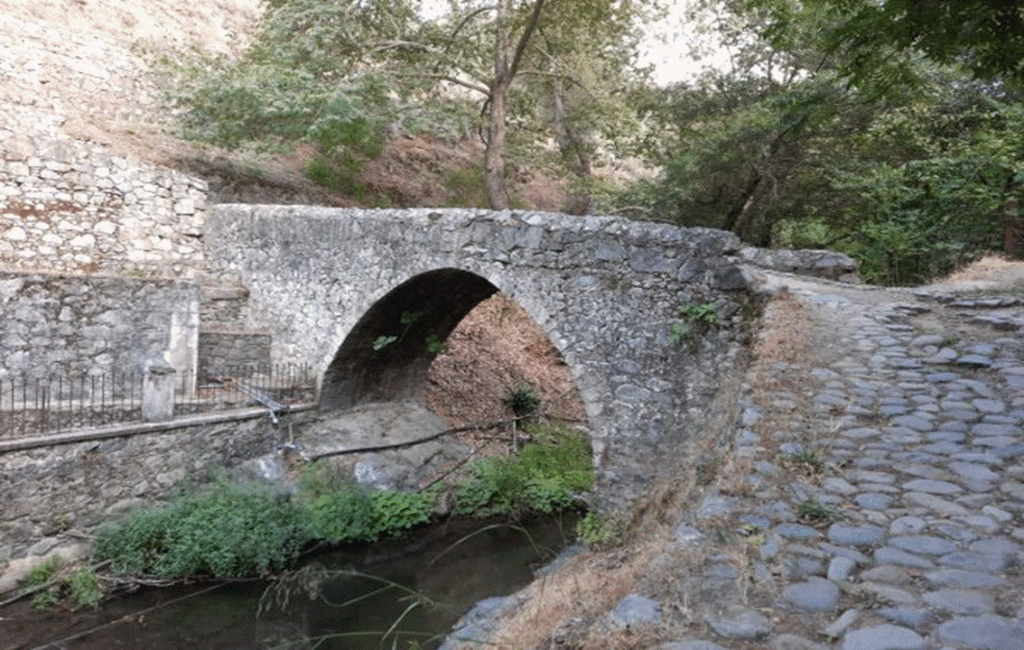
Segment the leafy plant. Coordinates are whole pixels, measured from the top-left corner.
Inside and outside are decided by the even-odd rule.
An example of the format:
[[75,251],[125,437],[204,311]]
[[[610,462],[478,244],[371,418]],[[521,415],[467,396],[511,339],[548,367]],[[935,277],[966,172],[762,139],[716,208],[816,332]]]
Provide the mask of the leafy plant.
[[428,354],[435,355],[442,354],[448,350],[448,345],[446,340],[442,339],[435,333],[431,333],[426,340],[426,350]]
[[372,343],[372,347],[375,352],[378,352],[399,341],[399,337],[383,335],[376,338]]
[[374,521],[376,534],[384,536],[392,536],[424,524],[428,523],[433,515],[439,489],[427,490],[418,492],[378,491],[373,494],[372,501],[374,512]]
[[81,567],[67,578],[66,583],[70,597],[76,609],[88,609],[95,608],[103,598],[103,588],[99,577],[95,571],[88,567]]
[[593,481],[592,459],[585,435],[558,427],[537,427],[526,430],[533,435],[533,441],[525,445],[517,458],[490,457],[471,465],[471,477],[458,486],[456,514],[491,515],[516,514],[523,511],[551,512],[571,505],[573,493],[591,488]]
[[671,344],[676,345],[684,341],[692,341],[694,337],[718,323],[717,310],[714,302],[703,302],[701,303],[689,303],[680,307],[678,313],[682,320],[673,322],[670,326],[669,340]]
[[601,514],[597,511],[591,510],[577,522],[576,530],[578,538],[589,548],[595,550],[602,550],[615,546],[620,543],[624,535],[624,525],[621,519]]
[[25,586],[30,587],[36,587],[44,584],[50,581],[62,564],[62,560],[60,556],[56,555],[52,555],[43,562],[33,567],[25,580]]
[[374,352],[379,352],[392,345],[401,342],[408,333],[410,329],[422,316],[422,312],[417,312],[403,311],[400,317],[399,322],[403,329],[399,335],[382,335],[378,337],[373,341],[372,346]]
[[203,495],[183,497],[163,509],[135,512],[119,525],[105,528],[99,532],[95,545],[95,555],[99,560],[110,559],[116,572],[167,577],[184,577],[203,574],[218,577],[234,577],[267,574],[283,568],[295,559],[310,536],[308,514],[294,505],[289,498],[264,487],[219,485]]
[[333,544],[346,542],[372,540],[376,538],[375,511],[374,502],[365,490],[350,485],[321,495],[307,505],[311,516],[311,526],[314,536]]
[[528,418],[537,414],[542,400],[541,394],[536,387],[532,383],[522,382],[510,389],[505,400],[506,405],[517,418]]
[[815,475],[820,474],[824,471],[825,465],[824,461],[815,451],[807,449],[802,449],[793,453],[781,455],[781,459],[783,463],[808,475]]

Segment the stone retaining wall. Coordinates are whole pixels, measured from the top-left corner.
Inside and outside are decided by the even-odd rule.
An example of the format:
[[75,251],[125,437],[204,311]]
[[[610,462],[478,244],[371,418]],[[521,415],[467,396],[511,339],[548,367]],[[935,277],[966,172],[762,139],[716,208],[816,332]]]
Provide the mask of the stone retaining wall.
[[199,288],[193,283],[184,281],[95,276],[73,276],[0,272],[0,322],[4,323],[0,337],[0,376],[25,374],[39,377],[52,372],[104,374],[114,369],[121,371],[142,370],[147,362],[155,358],[166,359],[181,375],[190,376],[196,367],[196,340],[198,333]]
[[41,270],[88,273],[96,272],[185,277],[197,276],[205,264],[200,241],[206,209],[205,182],[165,168],[113,155],[104,147],[71,140],[46,140],[16,133],[0,125],[0,264],[11,270]]
[[[196,424],[143,435],[126,435],[4,453],[0,455],[0,503],[4,503],[0,531],[0,574],[16,575],[62,547],[74,548],[81,538],[67,533],[78,530],[79,535],[137,506],[167,497],[174,489],[190,481],[206,482],[216,468],[230,467],[273,451],[282,440],[282,429],[275,428],[264,414],[254,410],[240,421],[236,419],[204,424],[202,417],[195,417]],[[0,577],[0,594],[12,587]]]
[[204,330],[199,333],[198,346],[198,375],[203,378],[209,372],[240,366],[255,368],[268,365],[271,360],[271,334],[262,332],[215,331]]

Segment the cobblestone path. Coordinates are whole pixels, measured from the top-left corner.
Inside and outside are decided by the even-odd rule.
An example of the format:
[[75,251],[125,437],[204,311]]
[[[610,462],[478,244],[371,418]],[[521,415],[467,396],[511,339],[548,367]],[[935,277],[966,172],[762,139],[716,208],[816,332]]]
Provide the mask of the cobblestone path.
[[[703,539],[716,522],[727,522],[747,538],[752,559],[745,573],[733,557],[709,555],[703,571],[708,583],[721,582],[717,603],[704,608],[703,619],[712,634],[657,646],[662,650],[709,650],[766,646],[777,650],[909,650],[951,648],[990,650],[1024,649],[1024,580],[1021,569],[1024,558],[1024,291],[971,295],[853,288],[786,278],[798,316],[792,323],[806,328],[809,365],[803,360],[761,358],[751,371],[733,473],[704,499],[694,518],[677,529],[678,541]],[[765,597],[736,598],[736,582],[746,580],[755,593],[763,585]]]

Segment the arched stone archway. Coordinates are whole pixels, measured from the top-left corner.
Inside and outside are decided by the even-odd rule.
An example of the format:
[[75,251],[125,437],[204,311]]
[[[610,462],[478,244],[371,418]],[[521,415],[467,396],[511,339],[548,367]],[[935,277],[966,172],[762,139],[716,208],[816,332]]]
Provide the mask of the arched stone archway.
[[453,268],[442,268],[417,275],[402,283],[372,305],[357,322],[336,353],[325,373],[321,389],[321,410],[336,410],[374,401],[390,401],[418,398],[428,369],[443,342],[463,318],[479,303],[499,291],[491,282],[473,273]]
[[[735,372],[743,363],[750,289],[735,236],[725,232],[634,222],[608,217],[573,218],[550,214],[430,209],[373,211],[293,206],[220,205],[208,217],[204,242],[213,276],[234,278],[250,292],[244,315],[248,325],[272,332],[274,359],[307,362],[324,369],[321,397],[326,410],[397,396],[416,398],[433,357],[427,344],[431,336],[442,341],[475,304],[499,290],[516,300],[540,327],[568,365],[583,402],[600,471],[599,485],[616,485],[617,498],[641,491],[660,475],[675,472],[695,440],[712,446],[734,413]],[[687,304],[715,308],[715,325],[684,346],[670,335]]]

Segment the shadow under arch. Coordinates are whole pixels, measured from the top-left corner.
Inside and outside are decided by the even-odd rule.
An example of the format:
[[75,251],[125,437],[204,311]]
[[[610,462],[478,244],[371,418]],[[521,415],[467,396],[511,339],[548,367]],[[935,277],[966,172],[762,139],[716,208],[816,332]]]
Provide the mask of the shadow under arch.
[[346,409],[366,402],[412,400],[419,399],[428,370],[440,347],[459,323],[476,305],[499,291],[498,287],[476,274],[453,268],[442,268],[417,275],[402,283],[374,303],[359,320],[342,343],[325,372],[322,384],[320,411]]

